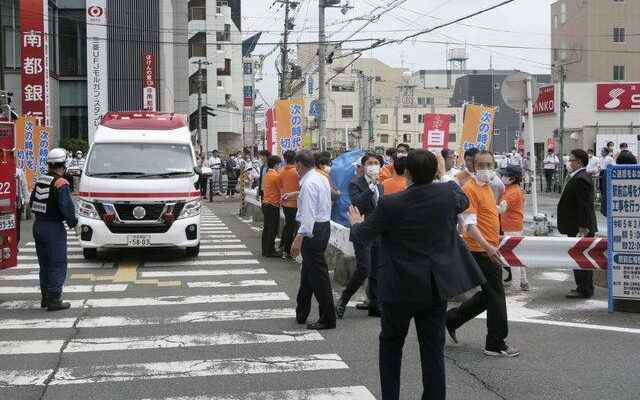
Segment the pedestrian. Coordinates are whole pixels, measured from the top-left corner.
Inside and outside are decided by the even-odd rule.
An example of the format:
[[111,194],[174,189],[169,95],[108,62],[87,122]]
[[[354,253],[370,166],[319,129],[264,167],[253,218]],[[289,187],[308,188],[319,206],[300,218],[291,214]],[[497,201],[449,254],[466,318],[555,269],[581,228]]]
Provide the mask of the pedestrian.
[[[557,223],[559,232],[570,237],[593,237],[597,231],[597,225],[594,205],[595,195],[593,180],[586,170],[588,163],[588,155],[584,150],[576,149],[571,151],[567,167],[570,177],[565,186],[557,207]],[[593,270],[573,270],[577,288],[565,296],[572,299],[581,298],[591,298],[594,292],[593,279]]]
[[230,154],[226,161],[225,166],[226,171],[227,175],[227,187],[226,196],[227,198],[233,196],[235,193],[235,189],[237,185],[238,181],[238,168],[237,164],[238,164],[237,158],[235,152],[234,154]]
[[441,156],[444,158],[445,162],[446,177],[442,177],[446,180],[453,180],[460,171],[455,167],[456,155],[454,151],[450,149],[443,149],[441,152]]
[[262,201],[264,193],[263,190],[263,179],[268,169],[267,162],[268,164],[268,159],[272,154],[266,150],[262,150],[258,153],[260,162],[258,181],[258,185],[257,196],[258,200]]
[[393,173],[390,178],[386,179],[382,182],[384,195],[388,195],[397,193],[403,191],[407,188],[407,181],[404,174],[406,167],[406,157],[403,156],[399,157],[395,154],[392,159]]
[[200,169],[199,182],[200,189],[202,198],[205,199],[207,198],[207,193],[209,180],[212,175],[212,170],[209,165],[209,160],[204,156],[206,155],[201,155],[199,159],[198,165]]
[[[337,315],[339,319],[343,318],[348,302],[368,277],[367,293],[368,303],[360,305],[359,309],[367,309],[369,316],[380,317],[377,292],[377,272],[380,259],[380,243],[378,239],[366,242],[358,241],[353,236],[349,238],[353,243],[356,262],[356,269],[350,278],[338,301],[337,308]],[[364,169],[364,175],[354,177],[349,184],[349,194],[352,206],[356,207],[364,218],[372,214],[378,205],[384,194],[384,186],[378,183],[382,160],[379,155],[372,153],[366,153],[361,159],[360,163]]]
[[300,276],[300,285],[297,296],[296,319],[299,324],[305,324],[310,313],[312,296],[319,302],[319,318],[317,322],[308,324],[306,328],[315,330],[332,329],[336,328],[336,316],[330,277],[325,255],[330,236],[331,200],[331,190],[328,180],[316,170],[314,156],[309,151],[300,151],[295,158],[295,163],[300,179],[301,188],[298,199],[298,211],[296,219],[300,223],[300,227],[291,247],[291,257],[302,255],[302,264]]
[[21,219],[23,215],[25,205],[28,201],[29,197],[28,187],[25,174],[23,169],[17,166],[15,175],[16,183],[16,241],[19,246],[21,235]]
[[281,197],[279,171],[281,160],[280,156],[269,156],[265,165],[267,169],[263,176],[262,185],[263,192],[262,201],[262,208],[264,224],[262,234],[262,256],[267,257],[282,257],[281,253],[276,252],[275,245],[275,240],[279,231],[280,221],[280,205]]
[[402,353],[403,347],[411,320],[414,320],[418,338],[424,391],[421,399],[441,400],[446,398],[446,383],[444,359],[445,329],[447,298],[456,296],[482,283],[483,279],[478,267],[459,237],[456,227],[457,215],[465,210],[469,203],[467,197],[454,182],[442,183],[433,183],[437,168],[436,157],[428,150],[412,150],[407,157],[405,173],[409,186],[405,191],[385,197],[383,201],[365,220],[354,206],[350,209],[351,231],[354,240],[371,243],[380,237],[386,262],[380,270],[379,284],[379,294],[382,307],[379,360],[382,400],[399,400]]
[[[475,174],[475,158],[478,153],[479,155],[480,150],[476,148],[470,148],[464,153],[465,170],[458,174],[455,179],[461,187],[464,187],[469,181],[474,180]],[[495,164],[487,174],[488,184],[494,193],[494,197],[496,200],[500,199],[505,189],[505,187],[502,181],[494,171],[497,164]]]
[[559,164],[559,159],[555,153],[553,148],[549,148],[545,157],[543,161],[543,166],[544,174],[546,182],[546,192],[548,193],[552,191],[554,175],[556,174],[556,171]]
[[587,151],[589,158],[589,162],[586,168],[587,172],[594,177],[598,177],[599,175],[600,160],[599,158],[595,156],[595,153],[593,149],[588,149]]
[[330,184],[331,188],[331,198],[332,202],[336,201],[340,197],[340,192],[335,185],[332,180],[330,175],[331,167],[331,153],[327,151],[316,153],[315,158],[316,167],[317,171],[327,178]]
[[395,148],[388,148],[385,152],[386,158],[385,162],[381,170],[380,175],[380,179],[381,183],[393,176],[394,172],[393,164],[397,151]]
[[289,150],[282,155],[286,164],[281,171],[279,176],[279,180],[282,197],[281,205],[285,219],[285,224],[282,231],[281,238],[281,246],[283,250],[283,258],[290,257],[291,246],[298,227],[296,219],[297,209],[297,199],[300,188],[300,180],[295,165],[295,151]]
[[[615,163],[612,151],[608,144],[608,146],[602,149],[601,151],[600,168],[599,177],[600,205],[600,211],[603,216],[607,217],[607,208],[606,206],[607,202],[606,179],[606,170],[609,165],[614,165]],[[612,147],[614,142],[609,142]]]
[[222,179],[222,161],[219,154],[218,150],[213,150],[212,155],[209,160],[209,165],[212,170],[211,183],[210,202],[212,201],[212,197],[220,195],[223,190]]
[[616,159],[616,164],[619,165],[631,165],[638,164],[638,160],[637,159],[631,152],[627,150],[622,150]]
[[466,231],[464,235],[464,239],[475,260],[480,267],[486,279],[486,283],[481,286],[481,291],[477,292],[472,298],[464,302],[459,306],[447,311],[447,330],[452,340],[457,343],[456,330],[469,321],[485,311],[487,312],[487,333],[485,341],[484,354],[490,356],[514,357],[520,355],[519,351],[508,346],[505,341],[508,334],[508,326],[506,302],[502,278],[502,263],[498,251],[500,226],[494,193],[489,184],[496,163],[493,154],[488,151],[481,151],[476,154],[474,162],[475,178],[470,180],[464,185],[463,189],[469,200],[469,206],[463,216]]
[[67,233],[63,221],[71,228],[76,227],[77,223],[74,204],[71,195],[69,182],[63,178],[65,171],[66,152],[62,149],[56,147],[47,154],[48,174],[39,176],[31,194],[30,205],[35,217],[33,228],[33,234],[40,271],[41,308],[45,308],[49,311],[56,311],[70,308],[70,303],[62,301],[63,287],[67,273]]
[[240,206],[238,215],[242,217],[246,215],[247,211],[246,200],[246,191],[251,188],[252,183],[255,177],[253,171],[253,166],[251,158],[251,154],[248,148],[243,149],[243,156],[238,164],[239,174],[238,183],[240,194]]
[[[525,200],[524,193],[521,187],[523,176],[522,169],[514,165],[508,165],[506,169],[502,172],[502,179],[505,186],[505,190],[499,202],[498,209],[500,216],[500,222],[501,230],[505,236],[523,236],[524,224],[524,208]],[[530,288],[525,267],[520,267],[516,269],[520,272],[520,289],[527,292]],[[504,267],[508,272],[508,277],[503,281],[508,282],[512,282],[512,272],[510,267]]]

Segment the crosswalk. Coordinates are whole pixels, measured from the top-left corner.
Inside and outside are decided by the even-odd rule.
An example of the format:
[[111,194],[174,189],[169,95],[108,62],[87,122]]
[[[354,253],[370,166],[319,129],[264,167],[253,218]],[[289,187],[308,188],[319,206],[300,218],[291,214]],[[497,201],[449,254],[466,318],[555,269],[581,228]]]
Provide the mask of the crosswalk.
[[[34,242],[28,242],[21,248],[18,268],[0,272],[0,399],[68,399],[72,398],[162,400],[376,400],[371,392],[362,385],[335,386],[334,375],[350,369],[348,363],[332,350],[321,332],[306,329],[295,323],[295,303],[270,275],[253,253],[223,220],[208,209],[203,209],[200,256],[195,259],[155,255],[138,267],[135,279],[117,282],[118,260],[85,262],[76,233],[69,231],[69,278],[65,288],[65,299],[72,304],[72,310],[48,314],[40,309],[38,266]],[[27,395],[29,389],[36,389],[32,398]]]

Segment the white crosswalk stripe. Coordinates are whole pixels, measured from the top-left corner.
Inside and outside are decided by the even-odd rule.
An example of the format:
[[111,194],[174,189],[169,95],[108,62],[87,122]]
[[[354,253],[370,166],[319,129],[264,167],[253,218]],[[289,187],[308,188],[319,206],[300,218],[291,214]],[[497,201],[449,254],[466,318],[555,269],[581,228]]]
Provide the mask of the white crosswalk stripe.
[[[222,219],[203,207],[200,228],[200,255],[194,259],[168,257],[168,261],[162,260],[161,253],[140,265],[131,281],[115,280],[121,260],[115,260],[116,251],[104,252],[106,262],[86,262],[75,230],[68,230],[69,282],[64,286],[65,299],[71,303],[72,310],[50,315],[40,311],[39,269],[34,242],[27,242],[20,250],[18,267],[0,274],[0,362],[6,357],[17,362],[0,365],[0,399],[5,388],[28,386],[57,386],[59,390],[97,383],[126,383],[155,380],[171,380],[172,385],[192,385],[187,378],[211,381],[226,376],[237,376],[247,380],[246,393],[227,394],[218,393],[216,384],[209,385],[211,391],[196,397],[168,397],[150,385],[146,400],[304,400],[375,400],[365,386],[332,387],[331,374],[350,367],[324,343],[325,339],[321,332],[302,329],[295,321],[296,312],[289,297],[254,257],[253,253]],[[251,384],[251,375],[298,373],[302,372],[319,377],[321,382],[305,390],[294,380],[290,387],[269,389],[268,384],[257,391]],[[52,357],[63,354],[62,363],[54,370],[49,362],[32,362],[46,356]],[[199,352],[218,354],[218,349],[235,349],[209,358]],[[312,343],[316,343],[313,351],[299,351]],[[111,353],[119,361],[101,361]],[[242,355],[244,346],[252,349],[249,356]],[[77,335],[69,336],[65,330],[77,329]],[[134,358],[124,355],[136,351]],[[289,346],[296,351],[287,354]]]

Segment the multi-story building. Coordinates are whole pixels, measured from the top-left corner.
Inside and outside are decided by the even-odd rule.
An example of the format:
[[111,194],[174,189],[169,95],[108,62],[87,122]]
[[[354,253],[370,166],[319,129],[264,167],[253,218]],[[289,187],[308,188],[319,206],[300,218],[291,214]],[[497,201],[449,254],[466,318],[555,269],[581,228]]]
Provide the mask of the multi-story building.
[[551,37],[552,51],[551,58],[554,65],[566,64],[566,81],[585,82],[640,81],[640,57],[632,52],[640,49],[640,38],[637,34],[640,17],[640,0],[599,0],[595,1],[575,0],[558,0],[551,5]]
[[[219,1],[157,0],[106,0],[107,84],[108,100],[104,111],[141,110],[146,106],[143,86],[149,84],[145,79],[145,67],[151,65],[156,108],[162,111],[191,114],[194,127],[197,120],[197,82],[193,77],[198,66],[192,63],[201,58],[211,64],[203,66],[204,81],[202,88],[205,95],[202,103],[215,109],[217,116],[203,118],[204,133],[209,139],[209,149],[231,145],[239,148],[241,143],[242,79],[242,59],[240,29],[240,0]],[[48,4],[48,16],[42,18],[48,27],[49,107],[48,118],[53,129],[53,145],[65,139],[88,139],[88,112],[87,61],[87,28],[96,28],[87,19],[89,0],[43,0],[43,4]],[[0,88],[13,93],[13,105],[21,113],[22,36],[20,0],[0,0],[0,32],[2,47],[0,65]],[[145,65],[146,56],[154,61]]]

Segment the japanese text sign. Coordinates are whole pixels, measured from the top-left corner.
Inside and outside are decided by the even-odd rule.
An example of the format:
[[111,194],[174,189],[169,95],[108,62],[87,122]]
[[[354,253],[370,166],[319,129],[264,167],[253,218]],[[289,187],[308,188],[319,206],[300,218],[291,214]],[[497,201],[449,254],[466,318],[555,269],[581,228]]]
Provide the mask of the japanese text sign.
[[143,55],[143,109],[150,111],[157,111],[156,94],[156,83],[155,60],[155,56],[149,53]]
[[24,170],[29,190],[31,190],[35,181],[39,175],[47,173],[47,159],[51,137],[50,132],[50,128],[36,125],[36,118],[28,117],[21,117],[16,122],[16,160],[18,168],[22,168]]
[[446,114],[424,114],[424,131],[422,144],[423,148],[435,151],[439,151],[448,148],[449,136],[450,115]]
[[48,20],[48,3],[41,0],[22,0],[20,4],[21,38],[21,63],[22,67],[21,76],[22,91],[21,96],[23,114],[34,117],[38,124],[48,124],[49,112],[49,97]]
[[463,128],[463,136],[461,142],[461,149],[460,153],[462,154],[467,150],[471,148],[477,148],[480,150],[486,150],[490,149],[493,132],[494,119],[496,110],[496,107],[487,107],[479,105],[468,105],[465,109]]
[[304,115],[303,111],[304,107],[304,99],[288,99],[277,101],[275,107],[275,116],[278,141],[279,153],[289,150],[297,151],[303,148],[303,127]]

